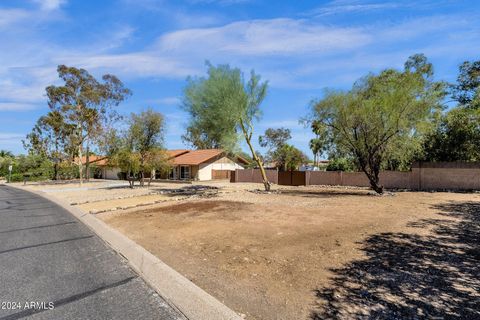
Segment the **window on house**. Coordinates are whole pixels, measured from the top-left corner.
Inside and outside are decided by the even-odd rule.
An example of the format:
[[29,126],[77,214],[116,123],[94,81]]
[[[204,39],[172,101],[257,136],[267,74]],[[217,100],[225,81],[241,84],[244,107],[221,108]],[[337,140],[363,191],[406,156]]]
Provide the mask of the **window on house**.
[[169,179],[175,179],[176,177],[175,171],[176,169],[175,167],[171,169],[169,175]]
[[181,166],[180,169],[180,179],[190,179],[190,167],[188,166]]

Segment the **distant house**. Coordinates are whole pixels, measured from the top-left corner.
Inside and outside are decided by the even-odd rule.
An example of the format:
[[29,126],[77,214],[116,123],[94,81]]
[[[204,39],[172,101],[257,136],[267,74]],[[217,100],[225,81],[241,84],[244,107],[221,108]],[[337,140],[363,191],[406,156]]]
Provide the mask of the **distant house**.
[[[188,180],[205,181],[224,176],[228,176],[227,171],[233,171],[236,169],[243,169],[248,163],[244,158],[228,156],[223,150],[217,149],[210,149],[192,150],[181,149],[177,150],[166,150],[172,165],[172,168],[169,174],[163,176],[160,174],[155,174],[155,179]],[[120,169],[115,167],[108,166],[108,158],[99,156],[90,156],[90,165],[96,169],[91,170],[91,176],[97,178],[113,180],[119,179]],[[83,163],[87,162],[83,158]]]
[[[118,168],[108,166],[108,157],[104,156],[90,155],[89,158],[89,163],[91,168],[90,173],[90,178],[104,179],[113,180],[119,179],[118,174],[122,171]],[[82,161],[83,165],[86,165],[86,156],[82,156]]]
[[198,150],[171,150],[167,151],[171,157],[171,160],[173,167],[168,177],[163,177],[174,180],[195,180],[200,181],[211,180],[215,178],[215,171],[232,171],[236,169],[243,169],[248,163],[246,160],[240,157],[232,157],[227,155],[223,150],[217,149],[202,149]]

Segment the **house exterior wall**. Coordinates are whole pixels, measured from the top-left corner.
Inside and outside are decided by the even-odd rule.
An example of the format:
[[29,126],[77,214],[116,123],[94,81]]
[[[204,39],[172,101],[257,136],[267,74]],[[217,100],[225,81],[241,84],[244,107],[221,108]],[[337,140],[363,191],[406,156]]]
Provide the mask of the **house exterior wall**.
[[199,180],[199,166],[197,165],[194,165],[190,166],[190,175],[191,179],[195,180]]
[[222,157],[218,159],[207,163],[203,163],[198,166],[198,173],[196,177],[196,180],[204,181],[208,180],[212,180],[212,170],[230,170],[243,169],[243,166],[233,161],[227,157]]
[[118,168],[106,168],[104,172],[104,179],[111,180],[118,180],[118,173],[122,171]]

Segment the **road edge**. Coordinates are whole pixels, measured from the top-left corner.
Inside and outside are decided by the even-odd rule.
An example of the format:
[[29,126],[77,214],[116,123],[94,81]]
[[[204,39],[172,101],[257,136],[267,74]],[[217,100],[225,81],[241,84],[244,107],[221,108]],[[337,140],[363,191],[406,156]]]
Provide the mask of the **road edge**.
[[7,186],[32,193],[53,202],[69,212],[82,222],[104,241],[114,250],[125,258],[133,269],[163,298],[169,302],[190,320],[242,320],[242,317],[179,273],[142,247],[135,242],[97,218],[92,214],[86,213],[80,209],[72,206],[64,201],[44,192],[30,189],[24,187],[7,184]]

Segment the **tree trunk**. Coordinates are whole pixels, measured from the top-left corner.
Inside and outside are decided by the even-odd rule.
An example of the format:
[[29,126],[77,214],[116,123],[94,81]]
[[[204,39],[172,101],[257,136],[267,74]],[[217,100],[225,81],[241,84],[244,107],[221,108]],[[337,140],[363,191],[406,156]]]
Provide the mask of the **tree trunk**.
[[143,187],[144,187],[144,172],[142,169],[140,172],[140,186]]
[[90,170],[89,153],[89,146],[88,141],[87,139],[86,156],[86,181],[89,181],[90,177]]
[[78,162],[79,180],[80,185],[81,187],[83,183],[82,178],[83,174],[82,155],[83,157],[82,150],[82,145],[80,144],[78,148]]
[[265,170],[262,163],[256,154],[256,153],[251,143],[251,140],[248,133],[247,132],[244,125],[243,120],[240,120],[241,127],[244,134],[245,139],[250,150],[252,155],[252,157],[257,164],[259,168],[261,173],[265,191],[270,191],[271,187],[271,185],[267,178]]
[[58,177],[58,162],[55,158],[54,169],[54,180],[59,180]]
[[384,189],[383,186],[379,185],[379,170],[373,169],[370,168],[369,172],[368,173],[366,169],[362,170],[366,173],[367,177],[369,180],[371,188],[377,193],[379,194],[383,194]]
[[129,170],[127,173],[127,179],[129,183],[130,188],[133,189],[134,187],[134,180],[131,179],[131,173]]
[[149,188],[153,179],[153,173],[152,175],[151,173],[150,178],[148,182],[148,186]]

